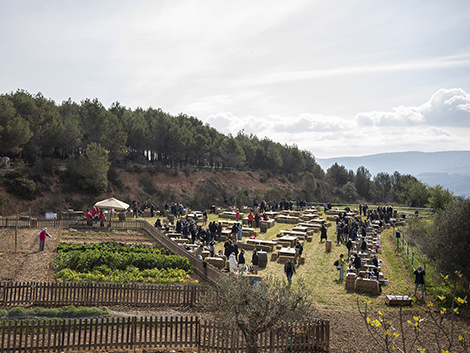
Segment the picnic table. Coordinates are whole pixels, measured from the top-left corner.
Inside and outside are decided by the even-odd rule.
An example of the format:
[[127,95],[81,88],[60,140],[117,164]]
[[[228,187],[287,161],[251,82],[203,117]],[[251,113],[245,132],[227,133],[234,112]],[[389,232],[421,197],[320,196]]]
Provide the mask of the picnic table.
[[279,238],[278,239],[278,243],[284,246],[293,247],[294,247],[298,238],[294,236],[287,235]]
[[294,257],[295,253],[295,248],[286,247],[282,247],[279,251],[279,256],[283,256]]
[[278,243],[275,241],[266,240],[260,239],[247,239],[246,242],[247,244],[258,245],[263,245],[274,246]]
[[295,237],[303,239],[306,238],[308,234],[304,232],[295,231],[291,230],[281,230],[280,232],[281,236],[295,236]]

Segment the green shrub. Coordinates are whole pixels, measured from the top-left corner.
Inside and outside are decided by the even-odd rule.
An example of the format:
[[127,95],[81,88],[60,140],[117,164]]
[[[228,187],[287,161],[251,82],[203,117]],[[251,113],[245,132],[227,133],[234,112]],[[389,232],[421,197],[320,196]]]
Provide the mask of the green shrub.
[[36,191],[36,184],[31,180],[21,177],[19,178],[16,178],[8,181],[7,191],[19,197],[30,200],[34,198],[34,195]]
[[[29,309],[20,307],[12,308],[8,313],[8,317],[36,317],[59,318],[69,318],[90,317],[108,315],[110,311],[105,307],[76,307],[71,305],[58,308],[43,308],[39,307],[27,310]],[[0,312],[0,317],[3,316],[1,310]],[[4,309],[3,312],[7,313]]]
[[125,185],[124,183],[121,179],[117,178],[112,181],[112,184],[120,190],[122,190],[123,189]]
[[23,317],[27,316],[28,310],[22,307],[15,307],[11,309],[8,312],[7,316],[10,317]]
[[144,172],[145,168],[143,165],[139,164],[134,164],[132,167],[132,172],[136,173],[140,173]]
[[0,309],[0,317],[3,317],[7,315],[7,311],[3,309]]
[[158,192],[154,185],[152,180],[147,178],[143,178],[139,180],[140,185],[141,185],[146,193],[152,195]]
[[12,170],[5,173],[5,178],[9,180],[17,179],[18,178],[22,178],[23,176],[16,170]]

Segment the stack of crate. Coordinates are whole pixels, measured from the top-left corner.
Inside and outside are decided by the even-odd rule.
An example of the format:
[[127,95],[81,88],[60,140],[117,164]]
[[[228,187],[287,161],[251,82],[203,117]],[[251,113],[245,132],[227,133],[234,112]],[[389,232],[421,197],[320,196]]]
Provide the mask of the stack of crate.
[[354,291],[355,289],[356,274],[352,272],[348,272],[350,273],[347,273],[346,278],[345,289],[347,290]]
[[377,280],[374,280],[362,278],[357,278],[355,282],[355,290],[361,292],[366,292],[374,294],[379,294],[379,284]]

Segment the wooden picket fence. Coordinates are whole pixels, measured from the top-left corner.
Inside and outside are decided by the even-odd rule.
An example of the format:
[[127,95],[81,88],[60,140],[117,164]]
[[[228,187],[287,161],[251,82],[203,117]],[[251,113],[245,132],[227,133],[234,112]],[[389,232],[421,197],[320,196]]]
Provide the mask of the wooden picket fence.
[[[242,352],[245,348],[245,343],[240,330],[235,329],[228,332],[224,332],[212,322],[204,321],[196,317],[125,317],[119,318],[75,319],[42,321],[32,320],[0,321],[0,352],[12,353],[21,352],[70,351],[148,348],[164,347],[168,348],[189,347],[206,352]],[[310,352],[329,351],[329,321],[318,320],[309,324],[287,327],[262,334],[258,336],[258,345],[262,351],[281,352]]]
[[147,284],[131,283],[133,284],[111,283],[65,282],[2,282],[0,286],[0,305],[9,306],[26,305],[59,306],[73,305],[78,306],[124,305],[131,306],[192,306],[198,301],[200,297],[206,294],[205,286],[190,284],[179,285]]

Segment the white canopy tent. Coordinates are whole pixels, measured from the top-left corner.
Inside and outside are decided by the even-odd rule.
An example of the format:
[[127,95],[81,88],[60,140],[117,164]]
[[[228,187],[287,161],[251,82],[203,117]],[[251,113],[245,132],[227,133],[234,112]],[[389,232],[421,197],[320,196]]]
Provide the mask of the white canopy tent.
[[129,208],[129,205],[126,203],[114,198],[111,198],[104,200],[98,202],[93,205],[101,209],[108,209],[121,210],[125,210]]

